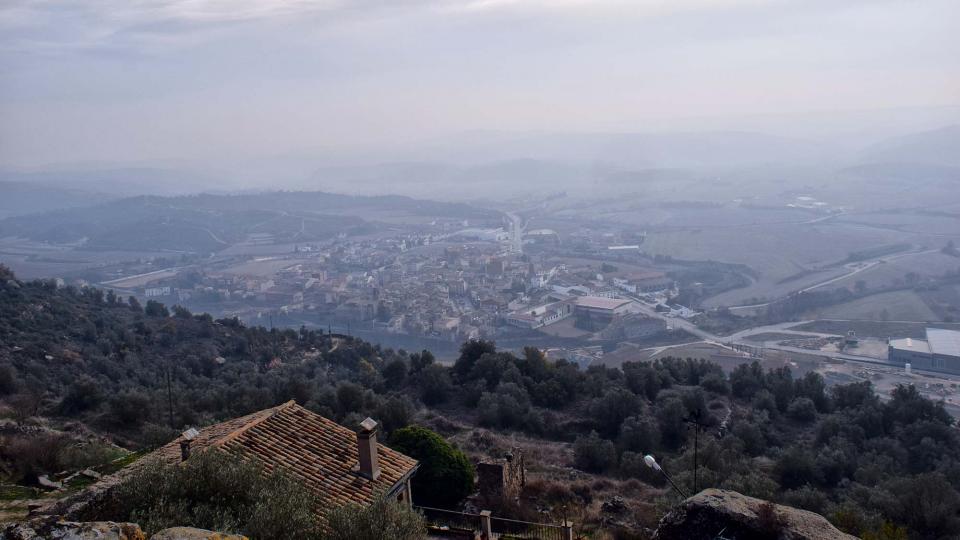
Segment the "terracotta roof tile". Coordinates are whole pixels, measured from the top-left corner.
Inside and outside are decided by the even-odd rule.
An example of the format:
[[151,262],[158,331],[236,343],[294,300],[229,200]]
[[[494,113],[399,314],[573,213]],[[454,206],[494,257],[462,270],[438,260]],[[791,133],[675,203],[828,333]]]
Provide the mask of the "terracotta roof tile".
[[[390,492],[417,469],[418,461],[378,443],[378,462],[381,473],[375,481],[359,476],[354,469],[359,465],[356,432],[308,410],[291,401],[282,405],[201,429],[191,444],[191,451],[196,452],[214,448],[244,459],[255,459],[269,472],[278,467],[301,482],[320,498],[320,511],[347,503],[369,504],[377,494]],[[148,463],[154,459],[170,462],[180,462],[180,437],[139,461],[135,465]]]

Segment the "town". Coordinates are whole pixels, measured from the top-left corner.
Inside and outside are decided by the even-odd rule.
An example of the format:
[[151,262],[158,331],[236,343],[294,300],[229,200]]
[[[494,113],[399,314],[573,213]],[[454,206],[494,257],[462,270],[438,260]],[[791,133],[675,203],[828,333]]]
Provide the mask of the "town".
[[[148,271],[95,283],[118,294],[206,311],[221,317],[235,317],[252,324],[313,327],[377,337],[386,342],[419,343],[452,352],[462,341],[479,338],[522,344],[546,340],[564,345],[553,352],[559,357],[574,358],[585,368],[601,349],[623,341],[656,339],[671,340],[671,326],[661,317],[646,316],[640,306],[654,308],[666,317],[691,318],[696,312],[675,302],[680,292],[671,267],[644,255],[640,249],[641,236],[607,230],[582,230],[573,239],[574,247],[561,242],[557,232],[549,229],[525,230],[505,216],[503,226],[489,223],[471,227],[469,220],[434,220],[408,229],[358,237],[339,236],[329,240],[285,245],[289,252],[279,254],[272,238],[260,234],[211,258],[154,270],[158,261],[120,263],[108,271],[114,273]],[[703,285],[694,282],[690,287],[699,290]]]

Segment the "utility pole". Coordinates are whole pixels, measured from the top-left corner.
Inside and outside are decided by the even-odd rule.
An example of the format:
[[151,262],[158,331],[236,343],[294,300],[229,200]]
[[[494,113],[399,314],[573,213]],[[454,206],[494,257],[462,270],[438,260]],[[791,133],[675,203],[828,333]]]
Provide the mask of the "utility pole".
[[172,401],[171,377],[169,361],[166,367],[166,378],[168,398],[168,405],[169,421],[170,427],[175,429],[173,412]]
[[690,417],[684,420],[693,426],[695,431],[694,474],[694,493],[699,493],[698,484],[698,440],[699,432],[702,428],[703,424],[699,421],[702,415],[702,410],[698,409],[693,413],[691,413]]

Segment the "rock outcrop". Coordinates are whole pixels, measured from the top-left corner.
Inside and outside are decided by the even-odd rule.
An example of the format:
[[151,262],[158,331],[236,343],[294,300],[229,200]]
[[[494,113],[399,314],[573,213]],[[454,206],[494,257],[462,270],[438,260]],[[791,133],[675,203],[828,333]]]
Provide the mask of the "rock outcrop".
[[189,527],[173,527],[158,532],[149,538],[152,540],[249,540],[244,536],[217,532]]
[[854,536],[839,531],[822,516],[813,512],[775,504],[727,490],[707,489],[687,499],[662,518],[654,536],[655,540],[712,540],[719,537],[737,539],[778,540],[857,540]]
[[139,526],[131,523],[99,522],[78,522],[62,521],[52,515],[27,522],[8,524],[0,532],[0,539],[9,540],[146,540],[146,536]]
[[[80,522],[64,521],[54,516],[46,516],[26,522],[7,524],[0,529],[0,540],[147,540],[147,536],[137,524],[108,522]],[[149,540],[250,540],[244,536],[217,532],[189,527],[173,527],[157,532]]]

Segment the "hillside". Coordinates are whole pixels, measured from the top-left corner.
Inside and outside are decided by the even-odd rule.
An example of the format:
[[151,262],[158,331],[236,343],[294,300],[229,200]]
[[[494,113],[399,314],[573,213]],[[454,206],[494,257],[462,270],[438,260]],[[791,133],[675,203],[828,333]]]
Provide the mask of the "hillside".
[[[547,361],[540,351],[528,347],[519,358],[484,341],[466,342],[454,367],[437,366],[428,352],[410,354],[323,332],[251,328],[151,302],[143,307],[95,289],[58,289],[46,282],[19,282],[7,270],[0,270],[0,407],[6,419],[0,426],[0,482],[8,492],[34,491],[40,475],[93,465],[120,452],[116,445],[133,450],[166,442],[186,426],[200,426],[263,409],[292,399],[347,426],[371,415],[380,421],[388,441],[391,431],[411,423],[426,424],[455,442],[473,458],[498,457],[514,446],[525,450],[530,470],[522,505],[494,509],[501,515],[528,518],[576,507],[575,520],[591,530],[601,527],[642,537],[678,499],[661,476],[644,466],[643,455],[652,453],[686,493],[716,487],[817,512],[848,533],[867,536],[881,530],[899,530],[913,538],[945,538],[960,534],[960,441],[952,419],[940,405],[924,398],[912,387],[898,387],[888,401],[879,400],[868,381],[829,388],[816,373],[795,380],[789,370],[764,371],[760,364],[742,365],[729,375],[711,363],[667,358],[653,362],[625,363],[622,370],[595,367],[583,373],[565,360]],[[705,428],[697,438],[699,468],[694,476],[694,433],[685,420],[696,414]]]
[[25,182],[3,181],[4,175],[0,174],[0,192],[3,196],[0,200],[0,219],[15,216],[61,209],[92,205],[104,202],[113,197],[103,194],[73,189],[64,189]]
[[203,254],[218,251],[253,234],[271,235],[277,241],[303,241],[321,240],[341,234],[359,234],[378,230],[378,221],[400,216],[417,216],[421,218],[455,216],[459,219],[498,219],[497,213],[460,204],[431,202],[396,196],[362,197],[316,192],[271,192],[259,194],[229,195],[206,194],[178,197],[141,196],[118,200],[95,206],[14,217],[0,221],[0,236],[18,236],[38,241],[60,243],[77,243],[85,250],[139,250],[146,249],[195,252]]
[[865,149],[860,156],[861,161],[868,163],[901,163],[954,166],[960,166],[960,125],[950,125],[942,128],[899,136],[882,141]]

